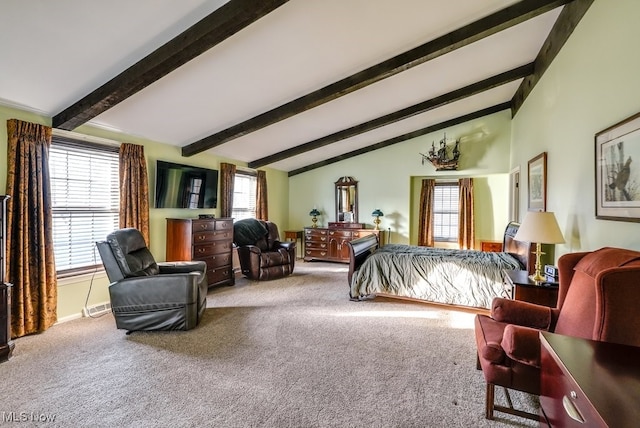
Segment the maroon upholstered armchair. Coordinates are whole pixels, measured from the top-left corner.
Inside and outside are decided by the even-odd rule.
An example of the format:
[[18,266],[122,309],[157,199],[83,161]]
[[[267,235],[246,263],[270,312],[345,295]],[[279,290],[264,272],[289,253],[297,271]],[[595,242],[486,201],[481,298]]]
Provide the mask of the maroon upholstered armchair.
[[494,405],[494,390],[496,385],[539,395],[540,391],[540,348],[539,331],[543,330],[587,339],[640,346],[640,312],[637,308],[640,297],[640,252],[623,249],[606,247],[592,252],[573,253],[564,255],[558,260],[559,276],[559,290],[557,309],[497,297],[492,303],[491,316],[476,315],[475,332],[478,354],[478,368],[482,369],[486,382],[486,419],[493,419],[493,411],[499,411],[538,420],[538,416],[514,409],[509,399],[509,407]]
[[243,219],[234,223],[234,242],[238,247],[238,256],[243,275],[252,280],[268,280],[285,277],[293,272],[296,258],[296,247],[295,242],[280,242],[277,224],[271,222],[254,219]]

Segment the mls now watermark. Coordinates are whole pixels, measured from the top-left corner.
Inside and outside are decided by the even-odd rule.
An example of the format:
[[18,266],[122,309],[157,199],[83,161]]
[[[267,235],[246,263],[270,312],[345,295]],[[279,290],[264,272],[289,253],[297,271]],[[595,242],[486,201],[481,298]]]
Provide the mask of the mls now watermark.
[[18,423],[23,422],[38,422],[45,423],[49,422],[51,423],[55,422],[56,416],[55,414],[40,413],[34,412],[6,412],[2,411],[1,414],[1,422],[14,422]]

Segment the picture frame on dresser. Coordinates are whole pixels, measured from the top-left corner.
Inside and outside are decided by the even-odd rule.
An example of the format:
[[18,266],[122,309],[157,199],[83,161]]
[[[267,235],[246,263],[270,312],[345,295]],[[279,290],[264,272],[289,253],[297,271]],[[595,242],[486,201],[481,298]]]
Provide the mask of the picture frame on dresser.
[[528,161],[528,211],[546,211],[547,181],[547,153],[543,152]]
[[595,213],[596,219],[633,222],[640,222],[640,166],[636,160],[640,160],[640,112],[614,125],[595,134],[595,182],[596,202]]

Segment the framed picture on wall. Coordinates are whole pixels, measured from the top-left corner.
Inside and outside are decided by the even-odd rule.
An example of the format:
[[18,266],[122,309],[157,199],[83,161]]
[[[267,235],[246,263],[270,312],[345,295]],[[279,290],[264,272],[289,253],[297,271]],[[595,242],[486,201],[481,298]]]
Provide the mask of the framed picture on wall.
[[596,134],[595,139],[596,193],[596,218],[600,219],[621,221],[640,222],[640,113],[631,117]]
[[546,211],[546,196],[547,178],[546,174],[547,162],[547,155],[545,151],[537,156],[528,161],[528,211]]

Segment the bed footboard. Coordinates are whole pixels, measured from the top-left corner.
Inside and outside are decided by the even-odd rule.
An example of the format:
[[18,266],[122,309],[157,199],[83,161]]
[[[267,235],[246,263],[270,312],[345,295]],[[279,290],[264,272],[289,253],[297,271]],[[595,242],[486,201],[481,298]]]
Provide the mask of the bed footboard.
[[360,267],[367,257],[371,254],[378,248],[379,244],[377,235],[373,234],[370,234],[351,241],[347,242],[349,253],[349,262],[348,283],[349,287],[351,286],[352,278],[356,270]]

